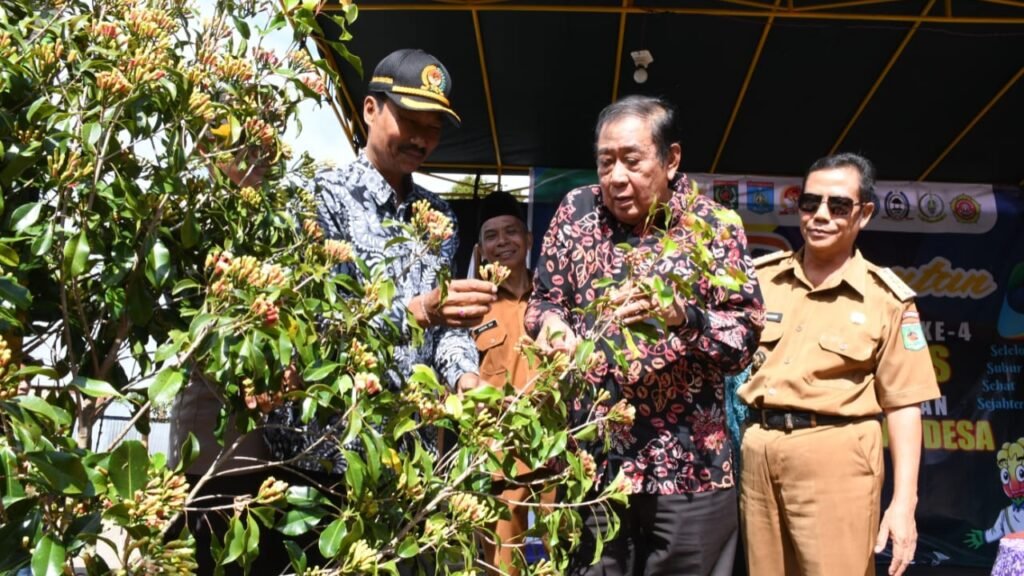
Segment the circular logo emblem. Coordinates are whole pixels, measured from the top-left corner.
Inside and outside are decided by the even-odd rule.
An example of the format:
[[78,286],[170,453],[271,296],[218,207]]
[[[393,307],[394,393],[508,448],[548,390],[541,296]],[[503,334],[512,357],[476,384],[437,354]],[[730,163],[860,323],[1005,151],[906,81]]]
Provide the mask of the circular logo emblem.
[[937,194],[933,192],[928,192],[918,196],[918,211],[920,219],[927,222],[936,222],[945,218],[945,206],[941,197]]
[[423,68],[421,74],[422,88],[436,93],[442,94],[446,87],[447,82],[443,72],[438,66],[431,64]]
[[900,190],[895,190],[887,193],[885,198],[884,205],[885,217],[894,220],[906,220],[910,218],[910,204],[906,194]]
[[966,194],[960,194],[953,199],[951,203],[951,210],[956,220],[962,223],[974,223],[978,221],[980,216],[980,204],[972,197]]
[[783,191],[780,205],[781,207],[780,214],[793,214],[797,213],[797,201],[801,191],[801,187],[796,185],[790,185]]

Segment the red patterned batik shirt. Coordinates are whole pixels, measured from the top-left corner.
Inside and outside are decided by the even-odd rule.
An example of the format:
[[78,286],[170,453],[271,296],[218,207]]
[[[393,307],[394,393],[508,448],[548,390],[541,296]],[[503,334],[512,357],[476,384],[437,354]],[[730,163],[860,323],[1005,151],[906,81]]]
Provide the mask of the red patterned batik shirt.
[[[525,320],[528,331],[536,338],[546,314],[559,314],[580,337],[591,333],[597,318],[577,312],[610,290],[601,279],[624,280],[627,274],[626,251],[616,245],[627,244],[640,253],[658,250],[667,235],[680,248],[657,261],[644,274],[665,279],[674,274],[687,278],[694,273],[691,258],[699,238],[692,225],[697,218],[709,224],[715,236],[703,244],[712,258],[714,274],[739,269],[748,279],[736,290],[712,286],[705,277],[696,282],[684,325],[661,332],[652,344],[637,339],[638,357],[627,352],[628,371],[618,368],[607,345],[598,343],[596,354],[608,358],[585,376],[611,394],[611,399],[596,409],[599,414],[623,398],[636,409],[634,425],[615,427],[610,447],[606,451],[602,442],[587,446],[599,464],[603,483],[612,480],[621,470],[632,485],[633,493],[678,494],[702,492],[734,486],[733,467],[724,406],[724,375],[744,370],[756,349],[764,317],[762,300],[742,228],[721,220],[715,212],[725,210],[711,200],[692,191],[686,176],[679,177],[666,208],[671,212],[655,219],[657,226],[631,226],[620,223],[603,204],[599,185],[574,189],[563,199],[546,233],[535,273],[534,289]],[[593,403],[584,397],[570,407],[578,418],[587,414]],[[627,350],[621,331],[614,329],[607,335],[617,349]]]

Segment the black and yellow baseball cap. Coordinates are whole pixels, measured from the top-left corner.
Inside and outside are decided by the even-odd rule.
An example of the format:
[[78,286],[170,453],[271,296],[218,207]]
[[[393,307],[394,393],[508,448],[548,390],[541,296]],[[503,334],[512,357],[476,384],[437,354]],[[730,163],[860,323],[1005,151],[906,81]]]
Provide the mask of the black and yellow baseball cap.
[[401,49],[393,52],[380,61],[375,69],[368,86],[368,92],[382,92],[398,105],[405,109],[417,111],[442,111],[458,127],[461,123],[461,119],[453,110],[449,100],[452,90],[452,80],[446,68],[437,58],[419,49]]

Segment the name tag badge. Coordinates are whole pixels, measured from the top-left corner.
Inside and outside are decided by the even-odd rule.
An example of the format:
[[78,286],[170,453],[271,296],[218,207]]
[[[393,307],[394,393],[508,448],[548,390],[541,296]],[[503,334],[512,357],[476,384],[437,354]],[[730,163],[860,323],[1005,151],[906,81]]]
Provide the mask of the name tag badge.
[[782,321],[783,316],[781,312],[767,312],[765,317],[766,321],[770,322],[779,323]]
[[485,332],[490,329],[497,327],[497,320],[492,320],[482,325],[471,329],[471,334],[474,338]]

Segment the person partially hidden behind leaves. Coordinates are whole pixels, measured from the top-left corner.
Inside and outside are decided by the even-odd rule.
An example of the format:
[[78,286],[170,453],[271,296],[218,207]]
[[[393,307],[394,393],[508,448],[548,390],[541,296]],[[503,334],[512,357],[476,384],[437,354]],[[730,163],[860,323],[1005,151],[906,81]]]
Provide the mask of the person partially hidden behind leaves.
[[[187,511],[165,532],[175,537],[185,526],[196,540],[197,575],[213,575],[217,569],[220,547],[227,529],[227,514],[216,508],[230,505],[236,497],[258,494],[276,482],[294,479],[286,470],[259,470],[259,466],[270,461],[271,456],[258,429],[242,435],[235,419],[246,417],[230,411],[230,405],[216,383],[198,370],[193,370],[188,384],[172,405],[169,420],[169,465],[174,466],[187,459],[185,472],[189,487],[203,482],[193,503],[195,507],[209,510]],[[238,140],[238,149],[223,162],[211,154],[210,179],[227,179],[230,187],[240,189],[259,186],[268,168],[267,151],[258,146],[247,145],[244,132]],[[268,571],[275,570],[279,572],[290,564],[281,532],[266,529],[260,536],[260,564]],[[230,265],[231,253],[222,252],[205,264],[207,269]],[[297,375],[292,368],[283,373],[282,389],[286,390],[298,382]],[[225,575],[243,574],[244,570],[235,564],[220,567]],[[222,411],[229,412],[222,430],[218,430],[218,420]],[[246,399],[249,409],[256,408],[256,398],[251,396]],[[190,433],[195,441],[189,441]]]
[[[532,286],[532,277],[526,261],[534,240],[524,220],[522,205],[508,192],[492,192],[481,200],[479,220],[478,259],[482,263],[480,278],[498,283],[497,300],[479,325],[470,330],[480,353],[480,377],[498,390],[510,385],[514,394],[529,389],[533,376],[528,360],[519,350],[520,339],[525,336],[523,321]],[[508,518],[499,520],[493,528],[495,542],[489,534],[485,536],[485,562],[489,565],[488,573],[517,576],[520,572],[513,562],[514,555],[525,559],[523,534],[528,528],[530,502],[552,503],[555,494],[549,492],[537,497],[528,474],[532,471],[521,460],[516,460],[516,477],[499,478],[496,484],[505,487],[499,497],[508,503]]]
[[[656,98],[632,95],[608,106],[600,113],[595,134],[599,185],[574,189],[563,199],[546,234],[534,277],[534,289],[526,315],[526,327],[546,353],[574,355],[578,345],[595,346],[585,377],[600,390],[598,398],[578,398],[568,406],[576,415],[607,414],[613,405],[626,416],[610,420],[611,446],[589,446],[598,473],[597,491],[622,474],[632,489],[628,507],[612,504],[621,522],[619,534],[605,545],[595,566],[595,531],[606,532],[609,522],[601,506],[580,511],[586,523],[581,548],[572,556],[571,575],[731,575],[738,529],[737,494],[723,403],[723,374],[741,371],[751,360],[764,319],[761,296],[738,217],[695,192],[686,176],[678,172],[682,152],[674,131],[675,111],[671,104]],[[647,331],[651,338],[626,341],[625,328]],[[600,323],[608,328],[596,342],[589,340]],[[597,302],[599,313],[584,314],[579,311]]]

